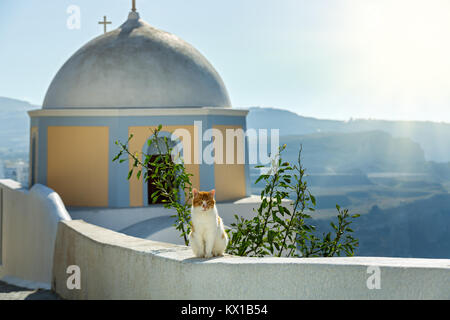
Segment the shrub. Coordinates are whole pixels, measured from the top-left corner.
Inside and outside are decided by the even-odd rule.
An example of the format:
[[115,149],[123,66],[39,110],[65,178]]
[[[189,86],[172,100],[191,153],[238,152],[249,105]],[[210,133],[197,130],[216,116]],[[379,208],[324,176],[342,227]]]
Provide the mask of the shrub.
[[[299,151],[297,163],[291,167],[290,163],[282,161],[282,153],[287,146],[280,147],[279,152],[270,166],[265,168],[266,173],[260,175],[256,183],[262,180],[266,183],[264,188],[261,192],[261,203],[253,219],[246,219],[235,215],[236,222],[232,224],[228,252],[240,256],[258,256],[319,257],[331,257],[336,255],[340,256],[344,251],[347,256],[354,256],[354,251],[358,244],[358,240],[353,238],[351,234],[353,230],[348,226],[360,215],[350,215],[347,209],[342,209],[337,205],[337,225],[331,221],[332,232],[325,233],[319,237],[315,226],[307,222],[312,220],[310,213],[315,211],[316,199],[309,191],[305,179],[305,171],[301,163],[301,146]],[[256,166],[261,169],[265,166]]]
[[[128,144],[134,135],[130,135],[128,140],[125,144],[118,141],[114,142],[120,147],[119,153],[114,157],[113,161],[124,162],[128,160],[132,161],[132,166],[128,173],[128,181],[132,176],[136,169],[138,180],[142,176],[146,183],[150,177],[155,188],[155,190],[150,196],[154,204],[160,199],[165,208],[176,210],[176,215],[171,216],[175,219],[175,227],[183,238],[186,245],[189,244],[188,236],[190,232],[190,213],[192,194],[192,184],[190,180],[192,175],[186,172],[182,157],[173,157],[173,148],[169,146],[169,141],[167,137],[163,137],[164,146],[160,145],[161,140],[159,135],[162,128],[161,124],[153,133],[152,137],[148,141],[148,146],[155,146],[158,152],[155,157],[149,154],[145,154],[133,153],[129,151]],[[149,176],[148,167],[152,169]]]
[[[242,256],[330,257],[339,256],[344,253],[348,256],[354,255],[355,249],[358,245],[358,240],[351,235],[353,231],[350,226],[357,214],[351,216],[347,209],[342,209],[337,205],[337,222],[331,222],[332,231],[319,236],[315,226],[311,224],[312,218],[310,214],[315,211],[316,200],[309,190],[305,179],[305,170],[301,163],[301,146],[298,155],[297,163],[293,165],[282,160],[282,154],[286,147],[283,145],[269,167],[257,166],[266,169],[264,173],[260,175],[256,182],[265,181],[265,186],[261,193],[261,203],[252,219],[246,219],[241,216],[235,215],[235,222],[231,224],[231,230],[227,230],[230,238],[227,253]],[[158,151],[156,157],[148,154],[133,153],[128,150],[128,143],[133,138],[131,134],[126,144],[116,141],[121,150],[113,160],[122,162],[130,160],[133,164],[128,174],[129,180],[136,169],[138,179],[142,176],[146,183],[150,177],[156,190],[151,196],[153,203],[161,198],[165,207],[176,210],[174,227],[180,231],[180,236],[184,238],[185,244],[189,244],[188,235],[191,229],[190,220],[190,212],[192,196],[192,185],[190,181],[192,174],[187,173],[182,159],[179,154],[175,154],[168,142],[168,138],[164,137],[164,147],[160,146],[159,134],[162,128],[161,124],[153,133],[148,145],[155,145]],[[152,169],[149,176],[148,168]]]

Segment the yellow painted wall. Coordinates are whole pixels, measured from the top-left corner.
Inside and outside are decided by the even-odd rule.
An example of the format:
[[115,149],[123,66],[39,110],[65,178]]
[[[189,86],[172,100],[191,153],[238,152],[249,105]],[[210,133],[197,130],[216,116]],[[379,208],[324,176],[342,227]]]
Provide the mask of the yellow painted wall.
[[72,206],[81,206],[104,207],[108,206],[108,171],[109,163],[108,159],[109,131],[109,127],[98,127],[76,126],[71,127],[61,126],[52,126],[48,128],[48,153],[47,176],[47,185],[58,193],[64,201],[65,205]]
[[[193,156],[198,150],[194,143],[194,130],[198,130],[193,126],[163,126],[161,131],[169,132],[173,132],[177,129],[184,129],[188,130],[191,136],[191,146],[187,146],[187,141],[183,141],[183,149],[191,148],[191,156],[192,154],[191,164],[186,164],[185,167],[187,172],[193,174],[192,181],[193,187],[198,188],[200,184],[199,168],[198,164],[193,164],[194,161]],[[138,152],[141,156],[142,151],[148,140],[152,135],[157,126],[134,126],[129,128],[129,134],[133,134],[133,137],[130,141],[129,146],[129,150],[134,153]],[[137,171],[136,169],[129,181],[129,188],[130,206],[135,207],[144,206],[143,191],[143,174],[138,181],[137,175]],[[133,163],[130,159],[129,167],[131,170]],[[184,162],[188,162],[186,158]]]
[[[219,201],[224,201],[240,199],[246,197],[246,187],[245,164],[237,164],[237,152],[238,146],[236,140],[234,146],[234,156],[235,154],[234,164],[226,164],[226,129],[242,129],[242,126],[228,126],[218,125],[212,127],[221,131],[222,133],[224,143],[222,152],[223,156],[222,161],[216,158],[215,161],[215,178],[216,200]],[[222,162],[223,164],[218,164],[218,162]]]

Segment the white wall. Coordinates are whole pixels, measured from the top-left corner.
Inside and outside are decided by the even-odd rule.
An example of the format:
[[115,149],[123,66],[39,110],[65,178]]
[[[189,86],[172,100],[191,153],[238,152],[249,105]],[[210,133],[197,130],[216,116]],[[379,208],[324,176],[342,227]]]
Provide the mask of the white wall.
[[[95,225],[103,227],[115,231],[119,231],[141,222],[159,217],[169,217],[177,213],[175,210],[164,209],[163,205],[151,205],[151,206],[131,208],[68,208],[71,217],[75,220],[80,219]],[[254,209],[258,208],[261,202],[260,196],[251,196],[240,200],[232,202],[221,202],[217,203],[218,212],[223,219],[225,224],[229,225],[235,221],[234,215],[242,216],[250,220],[254,215]],[[285,201],[287,207],[291,201]]]
[[[60,221],[55,249],[53,289],[64,298],[69,299],[280,299],[450,299],[450,260],[428,259],[379,258],[321,258],[307,259],[285,258],[246,258],[229,256],[207,260],[194,258],[190,248],[131,237],[80,221]],[[81,288],[71,290],[67,289],[67,268],[70,264],[80,266]],[[378,266],[380,271],[381,289],[368,290],[367,281],[372,274],[367,273],[370,266]]]
[[0,210],[2,217],[2,255],[0,271],[0,277],[5,281],[29,287],[50,288],[51,282],[54,246],[58,224],[60,220],[71,220],[59,195],[52,190],[42,185],[34,185],[29,191],[13,180],[0,180],[1,205]]
[[[224,223],[229,226],[231,223],[236,222],[234,215],[242,216],[247,219],[251,219],[255,216],[256,212],[262,201],[260,196],[256,195],[251,195],[251,196],[232,202],[217,203],[217,207],[219,214],[223,219]],[[284,206],[292,210],[292,201],[285,199],[283,202]]]
[[170,216],[176,213],[175,211],[165,209],[162,205],[153,205],[155,206],[130,208],[68,208],[71,217],[75,220],[80,219],[95,225],[100,226],[115,231],[119,231],[140,222],[157,217]]
[[[132,236],[145,239],[183,245],[185,240],[180,237],[180,232],[173,227],[175,219],[170,217],[176,214],[175,210],[164,209],[163,205],[153,205],[148,207],[128,208],[68,208],[69,212],[73,220],[80,219],[95,225]],[[255,213],[253,209],[257,209],[261,202],[260,196],[252,196],[237,201],[217,203],[218,210],[226,226],[230,226],[235,220],[234,215],[243,216],[248,219],[251,219]],[[289,206],[288,201],[284,205]]]

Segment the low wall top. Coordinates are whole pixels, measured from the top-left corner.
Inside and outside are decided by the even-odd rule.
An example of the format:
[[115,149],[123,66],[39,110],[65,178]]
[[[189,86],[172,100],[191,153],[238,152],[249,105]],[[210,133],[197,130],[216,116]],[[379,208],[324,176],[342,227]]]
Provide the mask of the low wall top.
[[[357,257],[327,258],[256,258],[229,256],[207,259],[199,259],[194,257],[189,247],[157,242],[128,236],[86,223],[79,220],[60,222],[56,244],[54,272],[55,290],[64,297],[74,299],[268,299],[413,299],[417,298],[450,299],[450,259],[420,259]],[[79,265],[82,277],[81,290],[69,290],[65,287],[67,275],[66,268],[70,265]],[[381,288],[371,288],[370,283],[373,270],[380,272]]]

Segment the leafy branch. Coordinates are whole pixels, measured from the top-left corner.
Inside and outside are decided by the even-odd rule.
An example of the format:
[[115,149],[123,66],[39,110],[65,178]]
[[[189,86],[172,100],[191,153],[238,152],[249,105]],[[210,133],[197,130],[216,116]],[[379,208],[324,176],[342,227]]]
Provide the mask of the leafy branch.
[[305,170],[302,165],[301,160],[302,147],[299,151],[297,162],[294,166],[282,160],[282,153],[287,145],[283,145],[269,167],[257,166],[257,168],[265,168],[267,173],[262,173],[256,182],[265,181],[265,186],[261,192],[261,203],[252,219],[246,219],[235,215],[236,222],[231,224],[230,241],[227,252],[241,256],[264,256],[313,257],[320,256],[324,257],[339,256],[344,252],[348,256],[352,256],[359,242],[350,234],[354,231],[348,226],[360,215],[350,215],[347,209],[342,210],[337,204],[338,216],[337,214],[338,224],[331,223],[335,236],[330,232],[319,237],[316,234],[316,227],[309,222],[312,218],[310,213],[315,211],[316,200],[309,190],[305,178]]
[[[352,236],[353,230],[349,227],[359,215],[350,215],[348,209],[342,209],[337,205],[337,223],[331,222],[332,231],[318,236],[316,228],[311,222],[312,218],[310,214],[315,211],[316,200],[309,190],[305,177],[305,171],[301,161],[302,147],[299,151],[297,161],[294,165],[282,160],[282,154],[287,145],[282,145],[269,167],[257,166],[266,170],[257,178],[256,183],[263,181],[264,187],[260,195],[261,203],[250,220],[235,215],[235,221],[231,225],[231,230],[227,230],[230,239],[227,252],[239,256],[318,257],[326,257],[339,256],[344,253],[348,256],[353,256],[359,241]],[[118,154],[113,160],[121,163],[127,161],[132,164],[128,173],[128,180],[132,177],[135,170],[137,179],[143,178],[147,183],[150,178],[155,190],[150,196],[152,203],[161,201],[165,208],[176,210],[174,225],[187,246],[189,242],[188,236],[191,229],[190,218],[190,210],[192,198],[192,185],[191,180],[192,174],[187,173],[182,157],[171,146],[167,137],[160,138],[161,124],[153,133],[148,142],[148,147],[155,146],[156,154],[133,152],[129,151],[129,143],[134,135],[130,135],[126,143],[116,142],[120,149]]]
[[128,181],[132,176],[134,171],[137,170],[136,176],[138,180],[142,176],[146,183],[151,178],[151,183],[156,189],[150,196],[152,203],[156,203],[160,200],[163,204],[165,208],[176,210],[176,215],[171,216],[176,219],[174,225],[180,232],[187,246],[189,243],[188,236],[190,232],[190,211],[192,195],[192,184],[190,179],[193,175],[186,171],[183,160],[179,152],[175,153],[169,142],[168,137],[159,137],[163,126],[159,125],[157,129],[153,130],[151,138],[147,142],[148,147],[154,146],[157,150],[156,154],[138,153],[139,152],[132,153],[129,149],[129,143],[133,136],[131,134],[125,144],[119,141],[114,142],[121,148],[119,152],[112,160],[121,162],[130,161],[132,165],[128,173]]

